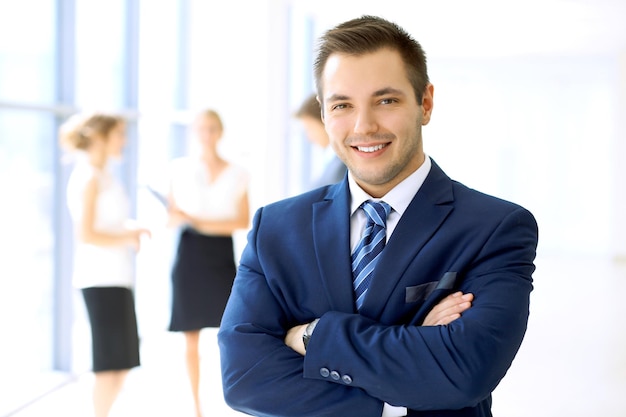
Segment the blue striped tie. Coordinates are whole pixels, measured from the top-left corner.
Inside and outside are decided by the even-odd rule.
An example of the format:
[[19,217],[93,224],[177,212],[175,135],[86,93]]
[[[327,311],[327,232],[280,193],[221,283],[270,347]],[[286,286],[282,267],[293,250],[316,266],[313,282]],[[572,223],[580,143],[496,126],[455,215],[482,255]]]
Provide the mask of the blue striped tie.
[[360,206],[365,212],[367,216],[367,223],[362,237],[351,257],[352,263],[353,279],[353,283],[355,294],[356,308],[360,309],[363,303],[365,294],[370,284],[371,278],[377,259],[385,245],[386,237],[386,219],[392,208],[387,203],[383,202],[366,201]]

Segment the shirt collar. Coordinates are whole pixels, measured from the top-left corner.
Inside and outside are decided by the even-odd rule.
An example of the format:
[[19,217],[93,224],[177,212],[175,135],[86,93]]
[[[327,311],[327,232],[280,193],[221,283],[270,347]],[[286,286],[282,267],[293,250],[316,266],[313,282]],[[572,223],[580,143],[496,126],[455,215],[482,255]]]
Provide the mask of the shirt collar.
[[381,198],[373,198],[368,194],[358,185],[353,177],[351,172],[348,173],[348,179],[351,198],[351,216],[357,210],[364,201],[371,200],[378,201],[383,200],[387,203],[401,216],[404,212],[424,182],[431,168],[432,164],[430,158],[426,154],[424,163],[415,171]]

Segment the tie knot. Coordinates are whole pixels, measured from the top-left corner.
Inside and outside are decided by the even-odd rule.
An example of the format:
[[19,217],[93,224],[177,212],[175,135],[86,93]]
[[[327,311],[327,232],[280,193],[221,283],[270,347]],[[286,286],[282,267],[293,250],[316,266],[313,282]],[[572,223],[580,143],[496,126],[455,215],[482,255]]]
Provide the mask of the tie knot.
[[385,227],[387,217],[391,210],[391,206],[383,201],[377,202],[369,200],[364,202],[361,206],[365,212],[367,216],[369,221],[375,223],[379,226]]

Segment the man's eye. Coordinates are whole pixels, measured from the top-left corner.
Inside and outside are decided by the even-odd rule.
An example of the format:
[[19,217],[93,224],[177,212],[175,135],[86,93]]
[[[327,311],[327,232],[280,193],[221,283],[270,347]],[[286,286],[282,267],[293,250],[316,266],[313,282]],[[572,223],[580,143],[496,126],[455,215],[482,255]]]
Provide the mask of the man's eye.
[[333,105],[333,110],[341,110],[347,108],[347,105],[345,104],[338,104],[334,106]]
[[391,104],[396,102],[396,100],[392,98],[386,98],[381,100],[381,104]]

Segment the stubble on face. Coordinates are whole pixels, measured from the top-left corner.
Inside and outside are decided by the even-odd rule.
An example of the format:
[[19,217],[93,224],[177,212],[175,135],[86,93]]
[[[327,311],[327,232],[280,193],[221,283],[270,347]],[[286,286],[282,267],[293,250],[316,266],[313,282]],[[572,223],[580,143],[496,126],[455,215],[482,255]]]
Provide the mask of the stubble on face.
[[[394,147],[402,144],[401,152],[396,152],[395,158],[388,158],[388,163],[371,166],[363,164],[347,158],[344,162],[360,186],[365,189],[374,186],[387,186],[383,188],[391,189],[419,167],[423,161],[424,157],[418,157],[422,154],[421,135],[418,129],[412,137],[406,137],[399,140],[393,133],[376,133],[371,135],[367,138],[350,136],[345,141],[345,146],[350,146],[350,143],[362,143],[367,140],[377,142],[381,141],[395,143]],[[410,171],[405,175],[402,174],[407,171]]]

